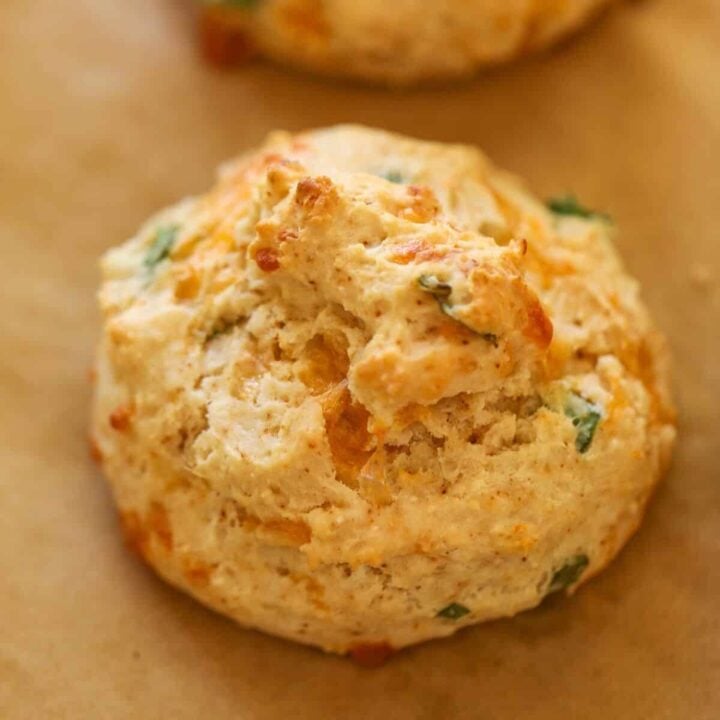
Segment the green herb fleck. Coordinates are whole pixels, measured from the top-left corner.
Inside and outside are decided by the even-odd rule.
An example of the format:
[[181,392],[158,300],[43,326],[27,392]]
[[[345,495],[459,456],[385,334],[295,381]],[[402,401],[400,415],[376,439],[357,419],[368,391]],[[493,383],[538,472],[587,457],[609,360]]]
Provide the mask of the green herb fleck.
[[[481,337],[487,342],[491,344],[495,347],[499,346],[498,345],[498,338],[496,334],[488,332],[478,332],[466,325],[464,325]],[[462,322],[454,318],[458,322]]]
[[395,170],[390,170],[381,174],[381,178],[382,177],[392,183],[401,184],[404,182],[403,176],[399,171]]
[[151,271],[162,261],[167,258],[175,242],[179,226],[175,225],[170,225],[159,228],[151,245],[147,252],[143,262],[146,268]]
[[437,299],[446,299],[452,294],[452,287],[447,283],[440,281],[435,275],[423,274],[418,279],[418,283],[423,291],[427,292]]
[[577,428],[576,443],[576,448],[579,453],[585,453],[589,449],[598,425],[602,417],[601,409],[596,405],[586,400],[576,393],[571,393],[566,402],[564,411],[567,417],[571,418],[573,425]]
[[470,613],[470,610],[466,607],[457,603],[452,603],[445,607],[438,612],[436,616],[444,619],[457,620]]
[[563,566],[554,572],[548,590],[548,594],[564,590],[577,582],[589,563],[589,558],[583,554],[569,558]]
[[606,221],[610,221],[610,216],[605,213],[594,211],[584,207],[572,194],[550,199],[547,203],[548,208],[557,215],[580,217],[586,219],[600,219]]
[[465,323],[455,315],[452,304],[447,301],[452,292],[452,286],[438,279],[435,275],[423,274],[417,280],[418,284],[423,291],[432,295],[438,303],[440,309],[443,313],[469,330],[487,341],[497,347],[497,336],[489,332],[480,332]]

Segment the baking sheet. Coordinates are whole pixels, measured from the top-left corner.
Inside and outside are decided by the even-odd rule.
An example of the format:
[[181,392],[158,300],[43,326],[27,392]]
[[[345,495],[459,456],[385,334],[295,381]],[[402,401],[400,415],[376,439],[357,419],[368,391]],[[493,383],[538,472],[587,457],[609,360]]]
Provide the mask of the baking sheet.
[[[720,4],[715,0],[650,0],[619,5],[584,34],[556,51],[465,83],[400,93],[326,82],[261,64],[226,75],[200,65],[191,42],[187,6],[176,0],[2,0],[0,13],[0,467],[0,718],[224,719],[409,718],[700,720],[720,718],[720,454],[718,398],[720,387],[720,251],[716,219],[720,210]],[[346,661],[239,628],[164,585],[122,548],[107,490],[87,456],[88,370],[97,326],[94,296],[98,253],[128,236],[154,209],[206,187],[218,162],[256,143],[273,127],[294,129],[352,120],[429,138],[480,144],[499,164],[520,173],[544,196],[571,190],[592,207],[608,209],[621,227],[618,243],[629,267],[644,282],[646,298],[675,350],[681,436],[672,472],[658,493],[641,531],[612,567],[569,600],[554,599],[537,610],[404,652],[378,671],[363,670]]]

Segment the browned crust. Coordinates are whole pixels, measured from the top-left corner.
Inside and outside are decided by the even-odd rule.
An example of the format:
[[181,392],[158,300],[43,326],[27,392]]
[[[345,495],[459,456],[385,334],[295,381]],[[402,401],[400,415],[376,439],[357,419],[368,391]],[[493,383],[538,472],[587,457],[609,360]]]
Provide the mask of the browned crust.
[[248,27],[244,24],[244,16],[236,10],[218,7],[207,7],[200,10],[198,18],[198,29],[199,45],[202,56],[209,64],[219,68],[226,68],[238,65],[250,59],[257,53],[255,44]]
[[91,459],[96,465],[101,465],[103,461],[103,455],[99,445],[95,437],[91,434],[88,438],[88,451]]
[[132,415],[133,413],[132,408],[127,405],[120,405],[111,412],[108,418],[108,422],[113,429],[119,432],[127,432],[131,427]]
[[396,651],[394,647],[386,642],[380,642],[376,643],[365,643],[356,645],[351,647],[348,652],[348,656],[357,664],[363,667],[370,668],[376,668],[382,666]]

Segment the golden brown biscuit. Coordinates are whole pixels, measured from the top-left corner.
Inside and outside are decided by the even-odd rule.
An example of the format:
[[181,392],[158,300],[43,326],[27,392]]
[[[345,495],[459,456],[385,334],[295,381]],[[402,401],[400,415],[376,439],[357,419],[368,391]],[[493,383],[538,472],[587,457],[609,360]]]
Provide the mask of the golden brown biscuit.
[[93,434],[131,545],[166,579],[247,626],[364,658],[535,606],[549,593],[574,587],[607,565],[635,529],[669,455],[675,434],[667,384],[667,353],[640,300],[638,284],[625,273],[610,240],[612,224],[567,199],[549,209],[473,148],[422,142],[362,127],[337,127],[294,135],[276,133],[259,149],[224,167],[216,187],[157,215],[131,240],[106,254],[101,303],[105,326],[99,354]]
[[285,63],[328,75],[345,76],[382,83],[399,84],[468,75],[480,67],[500,63],[547,46],[578,28],[611,0],[442,0],[430,3],[419,0],[212,0],[205,0],[200,21],[202,46],[208,58],[217,63],[233,63],[257,52]]

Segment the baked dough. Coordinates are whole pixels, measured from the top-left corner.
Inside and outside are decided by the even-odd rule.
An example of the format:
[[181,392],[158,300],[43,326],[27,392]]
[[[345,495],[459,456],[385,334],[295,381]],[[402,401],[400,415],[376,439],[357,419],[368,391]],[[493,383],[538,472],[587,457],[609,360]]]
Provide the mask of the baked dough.
[[203,48],[211,59],[221,62],[240,59],[255,51],[288,64],[328,75],[345,76],[381,83],[400,84],[468,75],[480,67],[499,63],[543,48],[577,29],[610,0],[438,0],[429,3],[422,0],[251,0],[212,0],[204,3],[201,19]]
[[368,657],[536,606],[550,591],[571,590],[606,566],[637,527],[649,496],[668,460],[675,433],[667,383],[667,352],[612,245],[612,222],[567,198],[545,206],[473,148],[422,142],[363,127],[343,126],[296,134],[274,133],[261,148],[225,166],[214,189],[158,214],[133,239],[105,254],[100,295],[104,326],[98,358],[93,435],[130,544],[167,580],[243,624],[332,651]]

